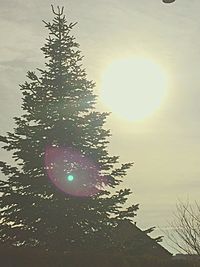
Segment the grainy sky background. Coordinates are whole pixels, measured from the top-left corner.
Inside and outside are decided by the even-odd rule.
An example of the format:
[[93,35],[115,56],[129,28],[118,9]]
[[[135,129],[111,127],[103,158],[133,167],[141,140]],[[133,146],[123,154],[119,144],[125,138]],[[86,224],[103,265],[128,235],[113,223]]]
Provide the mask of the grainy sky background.
[[[177,0],[174,4],[164,5],[161,0],[85,0],[52,1],[42,0],[0,0],[0,85],[0,135],[13,128],[13,117],[20,114],[21,95],[18,84],[23,83],[27,71],[43,66],[43,58],[40,48],[44,43],[47,32],[41,20],[49,21],[52,17],[50,4],[63,5],[69,21],[78,21],[74,33],[85,57],[84,62],[89,78],[96,82],[96,93],[99,94],[102,74],[106,67],[116,59],[126,57],[140,56],[151,58],[163,68],[169,77],[170,83],[168,97],[159,110],[152,116],[140,122],[125,122],[112,113],[107,124],[113,134],[109,148],[111,154],[121,155],[121,162],[134,161],[135,165],[129,172],[124,185],[132,189],[133,193],[129,200],[130,203],[140,203],[140,208],[136,221],[142,228],[154,226],[162,228],[166,226],[171,217],[178,199],[199,200],[200,174],[200,103],[200,0]],[[2,150],[0,157],[6,160],[10,157]],[[105,112],[106,108],[100,101],[97,106]],[[160,234],[159,229],[154,234]]]

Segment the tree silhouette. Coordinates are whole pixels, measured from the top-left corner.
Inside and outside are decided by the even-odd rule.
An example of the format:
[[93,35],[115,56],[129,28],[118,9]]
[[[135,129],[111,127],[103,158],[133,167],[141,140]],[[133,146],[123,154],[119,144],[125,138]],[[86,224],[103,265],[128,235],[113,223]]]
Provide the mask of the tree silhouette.
[[52,7],[54,18],[52,22],[44,22],[49,34],[45,44],[41,49],[46,60],[44,69],[39,69],[35,72],[29,71],[27,75],[28,80],[20,86],[23,96],[22,108],[24,112],[23,116],[14,118],[16,125],[13,132],[8,132],[6,137],[1,135],[0,139],[4,144],[3,148],[8,151],[12,151],[12,156],[16,163],[14,166],[1,161],[0,165],[2,172],[8,179],[0,181],[0,190],[2,194],[0,198],[1,219],[0,236],[2,243],[9,245],[39,247],[49,250],[65,251],[75,248],[101,248],[110,246],[112,242],[111,233],[113,228],[124,219],[132,220],[139,205],[133,205],[127,208],[123,208],[129,194],[131,193],[129,189],[116,189],[133,163],[118,165],[118,156],[110,156],[107,150],[108,140],[110,136],[110,131],[103,128],[108,113],[95,111],[96,96],[93,91],[94,85],[92,81],[87,80],[86,73],[81,64],[82,58],[78,44],[71,32],[76,23],[68,23],[62,9],[58,7],[57,11]]
[[177,251],[182,253],[186,253],[190,255],[195,254],[199,256],[200,256],[200,206],[199,202],[195,202],[194,204],[190,203],[189,201],[183,202],[179,200],[179,201],[176,206],[176,210],[173,215],[173,219],[169,224],[169,226],[170,230],[165,230],[164,232],[168,238],[171,243],[171,247],[175,249]]

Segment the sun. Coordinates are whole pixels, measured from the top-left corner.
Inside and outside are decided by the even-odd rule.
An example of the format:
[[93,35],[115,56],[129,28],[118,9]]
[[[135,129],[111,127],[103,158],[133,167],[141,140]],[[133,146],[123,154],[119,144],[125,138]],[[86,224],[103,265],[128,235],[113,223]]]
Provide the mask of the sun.
[[102,76],[100,95],[101,100],[109,109],[109,110],[126,119],[133,121],[142,120],[152,115],[161,105],[164,100],[167,93],[168,83],[167,75],[161,67],[161,66],[151,60],[143,58],[131,58],[118,60],[107,67]]

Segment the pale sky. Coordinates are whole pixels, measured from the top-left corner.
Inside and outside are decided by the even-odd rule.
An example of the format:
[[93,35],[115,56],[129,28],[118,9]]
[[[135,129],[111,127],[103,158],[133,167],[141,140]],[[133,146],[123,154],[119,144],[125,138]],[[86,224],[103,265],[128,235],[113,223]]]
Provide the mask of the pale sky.
[[[200,0],[177,0],[174,4],[164,5],[161,0],[89,0],[85,1],[77,0],[60,1],[36,0],[32,1],[28,0],[0,0],[0,30],[1,34],[0,51],[0,79],[1,83],[0,98],[0,134],[4,134],[14,126],[12,118],[20,114],[21,95],[18,84],[25,82],[26,72],[43,66],[43,58],[39,48],[44,44],[47,33],[41,20],[49,21],[52,17],[50,4],[65,5],[65,12],[69,20],[78,23],[73,33],[80,44],[88,77],[96,82],[96,93],[99,94],[102,75],[106,67],[116,59],[136,56],[140,56],[151,58],[163,68],[169,77],[170,85],[168,89],[168,96],[158,111],[152,116],[140,122],[128,122],[112,114],[109,119],[107,125],[111,130],[113,135],[110,140],[109,151],[115,155],[120,155],[122,162],[134,161],[135,165],[129,172],[124,185],[132,189],[134,193],[129,199],[129,203],[139,203],[140,207],[136,221],[141,228],[156,226],[162,228],[166,226],[171,217],[178,199],[199,200],[198,196],[200,184],[200,159],[199,155],[200,147],[200,107],[199,103],[200,95],[200,81],[199,77],[200,65]],[[104,111],[108,108],[99,102],[98,107]],[[3,150],[0,157],[6,160],[8,157]],[[157,230],[154,234],[161,234]]]

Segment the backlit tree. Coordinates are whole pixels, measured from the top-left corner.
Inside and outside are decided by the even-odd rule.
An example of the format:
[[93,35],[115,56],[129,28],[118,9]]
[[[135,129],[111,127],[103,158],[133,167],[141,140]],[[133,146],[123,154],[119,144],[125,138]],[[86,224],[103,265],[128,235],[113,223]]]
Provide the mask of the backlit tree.
[[[27,76],[28,80],[20,86],[23,96],[22,108],[24,112],[22,116],[14,118],[16,125],[13,132],[9,132],[6,137],[1,135],[0,139],[4,144],[3,149],[11,151],[16,164],[12,166],[5,162],[0,162],[1,171],[8,179],[0,181],[0,190],[2,194],[0,198],[1,219],[0,234],[1,241],[5,244],[21,246],[37,246],[50,250],[67,250],[75,248],[102,248],[111,245],[112,239],[110,234],[113,228],[123,219],[133,219],[138,206],[134,205],[124,208],[127,197],[131,193],[129,189],[114,190],[119,184],[132,164],[128,163],[118,166],[118,156],[110,156],[107,150],[108,140],[111,132],[103,128],[108,114],[104,112],[99,112],[95,110],[96,96],[93,91],[95,84],[87,79],[86,73],[81,64],[82,57],[77,43],[71,32],[76,23],[68,23],[62,9],[58,8],[57,12],[52,8],[55,17],[52,22],[44,22],[49,34],[46,43],[42,48],[46,60],[45,67],[34,72],[28,71]],[[110,193],[110,188],[115,193]]]

